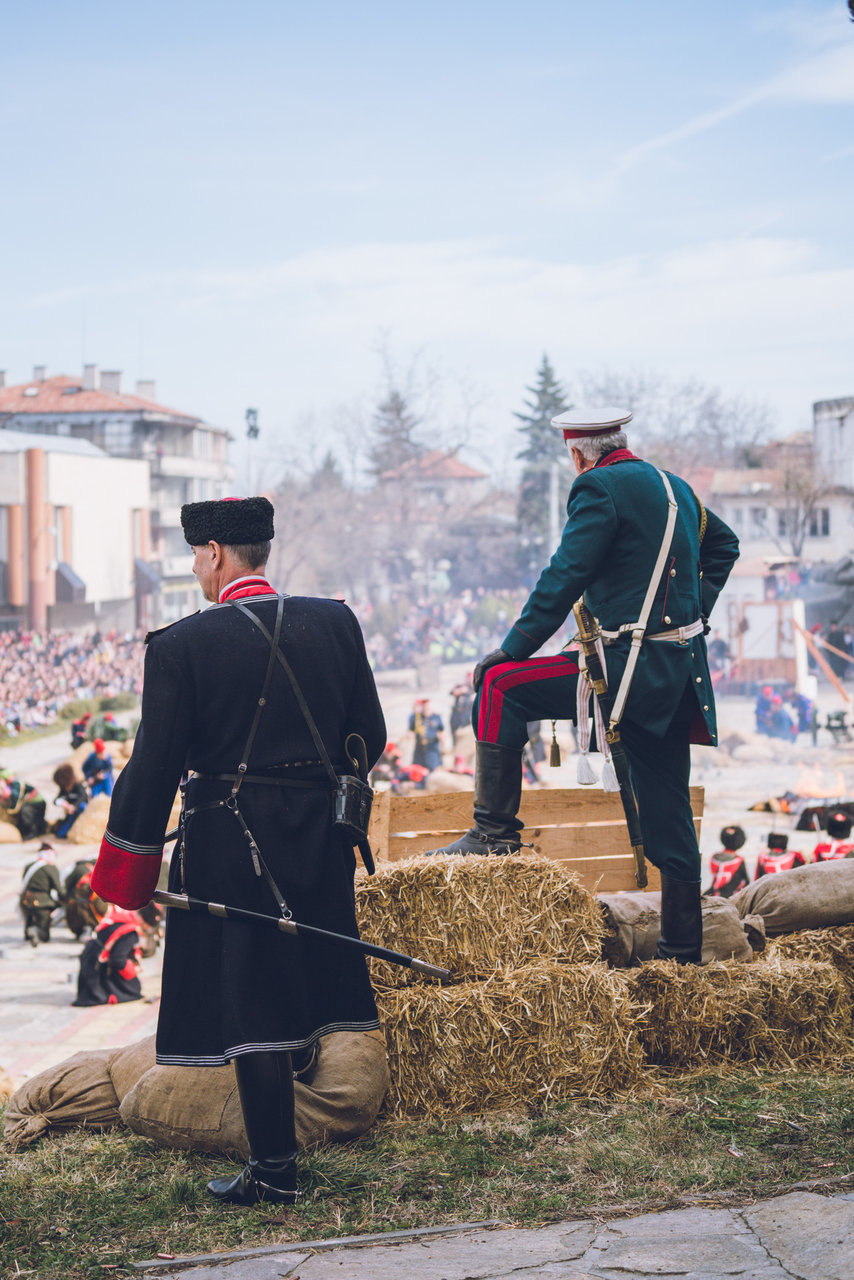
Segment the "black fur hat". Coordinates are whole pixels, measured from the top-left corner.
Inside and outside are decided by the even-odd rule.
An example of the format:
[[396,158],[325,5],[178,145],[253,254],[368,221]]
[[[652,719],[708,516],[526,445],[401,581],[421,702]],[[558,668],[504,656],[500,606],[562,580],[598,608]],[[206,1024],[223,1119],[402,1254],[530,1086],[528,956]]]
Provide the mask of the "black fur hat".
[[788,845],[788,835],[783,833],[770,833],[768,837],[767,844],[768,849],[779,852],[786,850]]
[[229,499],[206,501],[186,504],[181,507],[181,523],[186,541],[191,546],[202,546],[212,541],[228,546],[246,546],[270,541],[274,536],[274,508],[266,497],[254,496],[243,499]]
[[827,818],[826,825],[827,832],[835,839],[845,840],[851,832],[852,823],[850,815],[844,811],[836,811]]
[[722,829],[720,833],[720,839],[723,847],[729,851],[736,851],[742,847],[745,843],[746,838],[744,830],[739,826],[733,824]]

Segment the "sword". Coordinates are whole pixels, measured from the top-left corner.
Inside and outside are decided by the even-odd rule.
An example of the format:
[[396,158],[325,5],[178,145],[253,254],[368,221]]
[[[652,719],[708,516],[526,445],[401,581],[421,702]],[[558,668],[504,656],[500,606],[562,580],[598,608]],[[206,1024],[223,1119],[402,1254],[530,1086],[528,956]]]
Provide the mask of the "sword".
[[444,980],[451,977],[450,971],[427,962],[356,938],[283,918],[210,902],[186,895],[177,894],[162,890],[155,890],[152,900],[163,905],[194,913],[209,914],[220,918],[241,920],[272,925],[287,934],[297,936],[304,934],[317,937],[358,950],[364,954],[386,960],[394,964],[411,968],[420,973]]
[[574,606],[573,610],[578,628],[578,638],[585,656],[587,671],[606,726],[606,738],[610,749],[635,863],[635,876],[638,887],[644,889],[648,883],[643,843],[636,801],[631,782],[628,762],[620,736],[619,727],[610,725],[612,701],[596,644],[600,634],[599,626],[582,597]]

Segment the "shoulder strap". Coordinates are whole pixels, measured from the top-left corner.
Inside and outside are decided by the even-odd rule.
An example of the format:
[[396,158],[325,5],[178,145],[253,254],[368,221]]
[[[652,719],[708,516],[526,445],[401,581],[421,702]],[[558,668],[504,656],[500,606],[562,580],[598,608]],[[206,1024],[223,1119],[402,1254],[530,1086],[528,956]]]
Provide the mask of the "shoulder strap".
[[[272,637],[266,628],[262,628],[270,645],[270,652],[263,685],[256,707],[249,733],[237,771],[237,776],[232,788],[231,796],[236,797],[247,770],[252,748],[262,713],[266,705],[267,697],[277,654],[283,619],[284,597],[280,595],[277,598],[277,611],[274,632]],[[235,602],[235,606],[253,622],[258,622],[256,616],[240,602]]]
[[283,652],[273,640],[268,630],[257,616],[247,609],[242,609],[274,647],[271,649],[288,677],[297,702],[306,722],[317,750],[334,786],[338,785],[338,778],[327,751],[295,675]]
[[632,629],[632,638],[630,650],[613,706],[610,721],[610,729],[615,728],[620,722],[633,677],[649,616],[672,541],[678,510],[678,506],[669,479],[664,471],[656,468],[664,486],[668,503],[668,509],[664,534],[639,617]]

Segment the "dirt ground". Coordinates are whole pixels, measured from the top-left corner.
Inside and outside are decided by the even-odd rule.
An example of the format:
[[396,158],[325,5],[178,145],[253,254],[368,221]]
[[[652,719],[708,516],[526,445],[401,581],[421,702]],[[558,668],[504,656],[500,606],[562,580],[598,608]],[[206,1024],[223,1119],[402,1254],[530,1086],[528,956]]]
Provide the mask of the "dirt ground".
[[[54,929],[51,943],[34,948],[24,943],[17,901],[22,871],[39,843],[0,843],[0,1067],[17,1083],[78,1051],[125,1044],[154,1031],[159,993],[161,953],[143,962],[143,1002],[89,1009],[72,1009],[81,946],[62,924]],[[854,741],[836,745],[827,730],[820,730],[816,747],[807,734],[792,744],[769,739],[754,733],[753,701],[741,698],[718,699],[718,717],[722,747],[693,749],[693,781],[706,787],[705,813],[700,834],[706,884],[709,857],[719,848],[718,833],[723,825],[737,822],[747,831],[746,859],[751,872],[769,830],[792,831],[792,819],[786,815],[750,811],[750,805],[788,791],[815,796],[841,797],[854,790]],[[451,705],[450,690],[466,674],[465,664],[422,671],[420,681],[414,671],[381,673],[377,680],[391,738],[399,743],[405,760],[411,760],[412,741],[407,726],[415,696],[428,696],[447,725]],[[2,751],[0,764],[37,785],[51,801],[57,790],[50,780],[57,763],[68,757],[69,729],[65,726],[58,734]],[[543,786],[576,786],[572,740],[567,725],[557,725],[564,763],[559,770],[541,765]],[[822,725],[827,712],[849,707],[835,690],[825,683],[818,690]],[[63,876],[86,848],[55,840],[59,869]],[[809,833],[791,832],[790,846],[810,850],[817,839]],[[446,734],[446,763],[452,763],[453,750]],[[48,819],[58,816],[49,804]]]

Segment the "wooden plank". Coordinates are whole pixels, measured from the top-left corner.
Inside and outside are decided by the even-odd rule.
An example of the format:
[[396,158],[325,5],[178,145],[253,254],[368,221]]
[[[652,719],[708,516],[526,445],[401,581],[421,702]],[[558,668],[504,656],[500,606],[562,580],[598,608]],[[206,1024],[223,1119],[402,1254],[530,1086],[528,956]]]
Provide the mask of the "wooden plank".
[[[624,821],[621,802],[617,793],[606,793],[597,788],[557,788],[523,791],[520,815],[526,827],[579,823],[585,825],[595,822]],[[403,832],[462,832],[472,825],[472,796],[470,792],[427,793],[399,797],[385,791],[377,796],[375,803],[381,798],[388,806],[388,833],[393,834]],[[704,799],[704,787],[691,787],[692,807],[695,815],[702,816]]]
[[[633,860],[619,795],[577,788],[525,792],[520,814],[527,822],[521,838],[532,843],[534,853],[559,861],[578,874],[583,884],[591,891],[612,892],[637,889]],[[443,793],[401,797],[382,792],[376,798],[371,827],[372,846],[377,860],[396,862],[452,842],[471,826],[471,793]],[[691,787],[691,800],[699,839],[705,795],[703,786]],[[661,888],[657,869],[648,863],[649,890]],[[546,801],[539,806],[535,802],[538,798]]]

